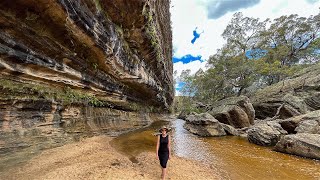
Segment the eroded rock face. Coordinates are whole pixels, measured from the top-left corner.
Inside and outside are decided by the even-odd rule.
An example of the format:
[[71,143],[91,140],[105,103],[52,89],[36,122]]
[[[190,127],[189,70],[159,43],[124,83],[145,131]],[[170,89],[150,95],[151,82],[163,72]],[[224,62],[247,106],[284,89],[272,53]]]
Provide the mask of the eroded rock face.
[[225,131],[228,135],[239,136],[240,136],[240,134],[238,130],[231,126],[223,123],[220,123]]
[[226,131],[225,133],[224,129],[218,120],[217,120],[212,116],[208,113],[201,113],[203,114],[189,115],[186,118],[186,122],[183,127],[192,133],[201,136],[222,136],[226,135]]
[[284,130],[285,129],[288,133],[298,133],[296,132],[303,133],[317,133],[319,129],[320,115],[320,110],[316,110],[318,111],[313,111],[302,115],[293,117],[283,120],[279,121],[279,122]]
[[[318,121],[316,120],[307,120],[300,122],[295,130],[298,133],[303,133],[316,134],[320,134],[320,126]],[[320,118],[319,119],[320,121]]]
[[281,135],[287,134],[287,132],[276,122],[271,122],[265,123],[267,122],[264,122],[256,124],[247,130],[247,137],[249,141],[250,142],[258,145],[265,146],[274,146],[280,139]]
[[172,60],[171,29],[170,25],[169,0],[157,1],[136,0],[112,1],[90,0],[50,0],[46,1],[28,0],[1,0],[0,6],[0,78],[46,85],[50,88],[67,86],[73,89],[85,89],[89,93],[112,102],[136,102],[165,109],[169,107],[173,99]]
[[229,98],[216,102],[215,103],[211,105],[209,113],[215,117],[216,119],[225,124],[228,124],[236,128],[239,128],[248,127],[254,123],[255,113],[255,111],[253,107],[248,98],[244,96],[239,96],[241,97],[235,97]]
[[300,156],[305,157],[316,159],[320,159],[320,135],[318,134],[314,134],[301,133],[297,134],[287,135],[281,138],[274,148],[274,150],[285,153],[292,154]]
[[154,1],[144,0],[116,0],[112,1],[94,0],[0,0],[0,138],[0,149],[20,147],[28,147],[38,143],[32,139],[45,139],[40,142],[51,142],[55,145],[69,140],[65,132],[75,134],[87,130],[101,130],[105,132],[118,132],[140,127],[149,124],[148,111],[162,112],[169,109],[173,99],[172,54],[172,40],[169,7],[169,0]]
[[148,114],[142,114],[134,112],[128,112],[112,109],[88,107],[89,106],[74,105],[62,106],[56,103],[46,100],[17,100],[11,101],[1,101],[0,122],[0,154],[9,153],[13,153],[22,149],[29,148],[39,150],[63,145],[67,143],[76,141],[83,137],[92,136],[100,133],[112,135],[116,135],[123,132],[145,126],[151,123],[152,121]]
[[256,117],[260,119],[270,118],[274,117],[279,110],[278,118],[285,119],[295,116],[303,114],[320,109],[320,75],[320,63],[311,66],[301,71],[291,78],[272,85],[265,88],[256,92],[254,96],[250,97],[256,113]]

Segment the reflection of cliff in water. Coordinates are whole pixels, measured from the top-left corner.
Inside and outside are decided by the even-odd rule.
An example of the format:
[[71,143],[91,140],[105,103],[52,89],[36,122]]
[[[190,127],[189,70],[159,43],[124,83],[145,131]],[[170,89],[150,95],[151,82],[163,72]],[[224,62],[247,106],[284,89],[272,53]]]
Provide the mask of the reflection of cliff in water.
[[157,136],[156,138],[155,134],[159,128],[163,125],[168,125],[170,121],[154,121],[153,123],[148,126],[128,133],[122,134],[111,141],[112,146],[113,146],[120,151],[128,156],[132,162],[137,163],[138,163],[137,159],[135,157],[139,154],[146,151],[155,151]]

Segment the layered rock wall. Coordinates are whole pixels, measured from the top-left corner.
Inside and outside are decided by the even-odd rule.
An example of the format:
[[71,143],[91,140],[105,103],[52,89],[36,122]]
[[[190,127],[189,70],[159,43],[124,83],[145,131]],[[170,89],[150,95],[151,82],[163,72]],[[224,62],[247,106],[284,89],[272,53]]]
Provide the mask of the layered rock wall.
[[121,132],[146,125],[151,122],[148,112],[162,112],[168,110],[173,100],[173,93],[172,39],[169,6],[169,0],[153,1],[147,0],[6,0],[0,0],[0,153],[13,152],[12,149],[32,147],[39,147],[38,143],[45,148],[62,144],[73,140],[74,134],[89,133],[86,131],[99,132]]
[[106,1],[102,0],[49,0],[45,1],[29,0],[2,0],[0,4],[0,77],[11,80],[45,85],[49,88],[56,87],[69,87],[73,89],[82,90],[99,98],[111,102],[136,102],[158,107],[165,109],[169,107],[173,99],[172,64],[171,60],[172,52],[169,1],[127,0]]

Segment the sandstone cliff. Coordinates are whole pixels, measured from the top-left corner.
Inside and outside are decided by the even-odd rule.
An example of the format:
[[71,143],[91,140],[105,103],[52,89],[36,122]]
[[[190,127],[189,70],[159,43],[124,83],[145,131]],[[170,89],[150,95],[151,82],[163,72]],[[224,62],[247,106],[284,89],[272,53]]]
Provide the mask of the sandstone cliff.
[[[18,97],[24,97],[29,94],[29,90],[23,90],[24,84],[34,84],[43,86],[45,94],[50,94],[55,88],[64,90],[67,86],[81,94],[95,97],[110,104],[121,105],[132,102],[141,103],[148,106],[160,107],[165,110],[172,103],[173,97],[172,64],[171,59],[172,54],[170,16],[169,11],[169,1],[129,0],[116,0],[112,1],[98,0],[48,0],[44,1],[32,0],[1,0],[0,5],[0,74],[1,80],[5,79],[7,84],[11,81],[20,82],[20,88],[13,98]],[[62,100],[56,97],[57,101]]]
[[46,148],[51,145],[56,146],[73,140],[74,136],[69,137],[66,132],[75,133],[84,132],[87,128],[113,132],[126,130],[139,127],[150,123],[150,118],[147,114],[139,112],[167,111],[173,100],[172,38],[169,8],[169,0],[154,1],[150,0],[34,0],[0,0],[0,7],[0,153],[10,152],[14,149],[30,147],[36,144],[42,148]]

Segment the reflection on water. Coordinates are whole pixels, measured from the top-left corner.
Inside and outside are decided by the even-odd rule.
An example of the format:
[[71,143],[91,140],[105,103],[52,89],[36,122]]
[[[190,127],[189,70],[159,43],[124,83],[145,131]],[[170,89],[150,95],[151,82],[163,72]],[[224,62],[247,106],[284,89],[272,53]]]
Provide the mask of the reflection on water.
[[[213,165],[219,172],[224,179],[245,179],[243,180],[252,179],[309,179],[320,179],[320,162],[318,161],[312,160],[275,152],[268,148],[255,145],[242,138],[229,136],[221,137],[201,138],[190,133],[183,128],[184,121],[178,119],[170,123],[173,129],[171,133],[173,141],[172,146],[175,155],[186,158],[198,160]],[[113,145],[124,153],[131,157],[132,160],[135,161],[134,157],[138,154],[144,151],[155,151],[156,138],[152,134],[154,130],[159,128],[162,124],[168,122],[157,122],[146,128],[120,136],[113,141]]]
[[134,131],[124,134],[121,135],[111,141],[111,144],[116,148],[125,154],[129,157],[131,161],[136,163],[138,161],[134,158],[140,153],[146,151],[152,151],[156,152],[156,146],[155,146],[157,138],[153,134],[157,131],[154,131],[158,129],[163,125],[168,125],[169,121],[154,121],[150,126]]
[[188,132],[188,131],[183,128],[184,121],[182,120],[175,120],[172,124],[173,131],[172,134],[173,146],[172,148],[174,153],[178,156],[187,158],[191,158],[193,159],[202,161],[207,162],[212,161],[209,159],[214,159],[214,157],[210,155],[210,151],[209,146],[205,143],[203,142],[203,138],[201,138]]

